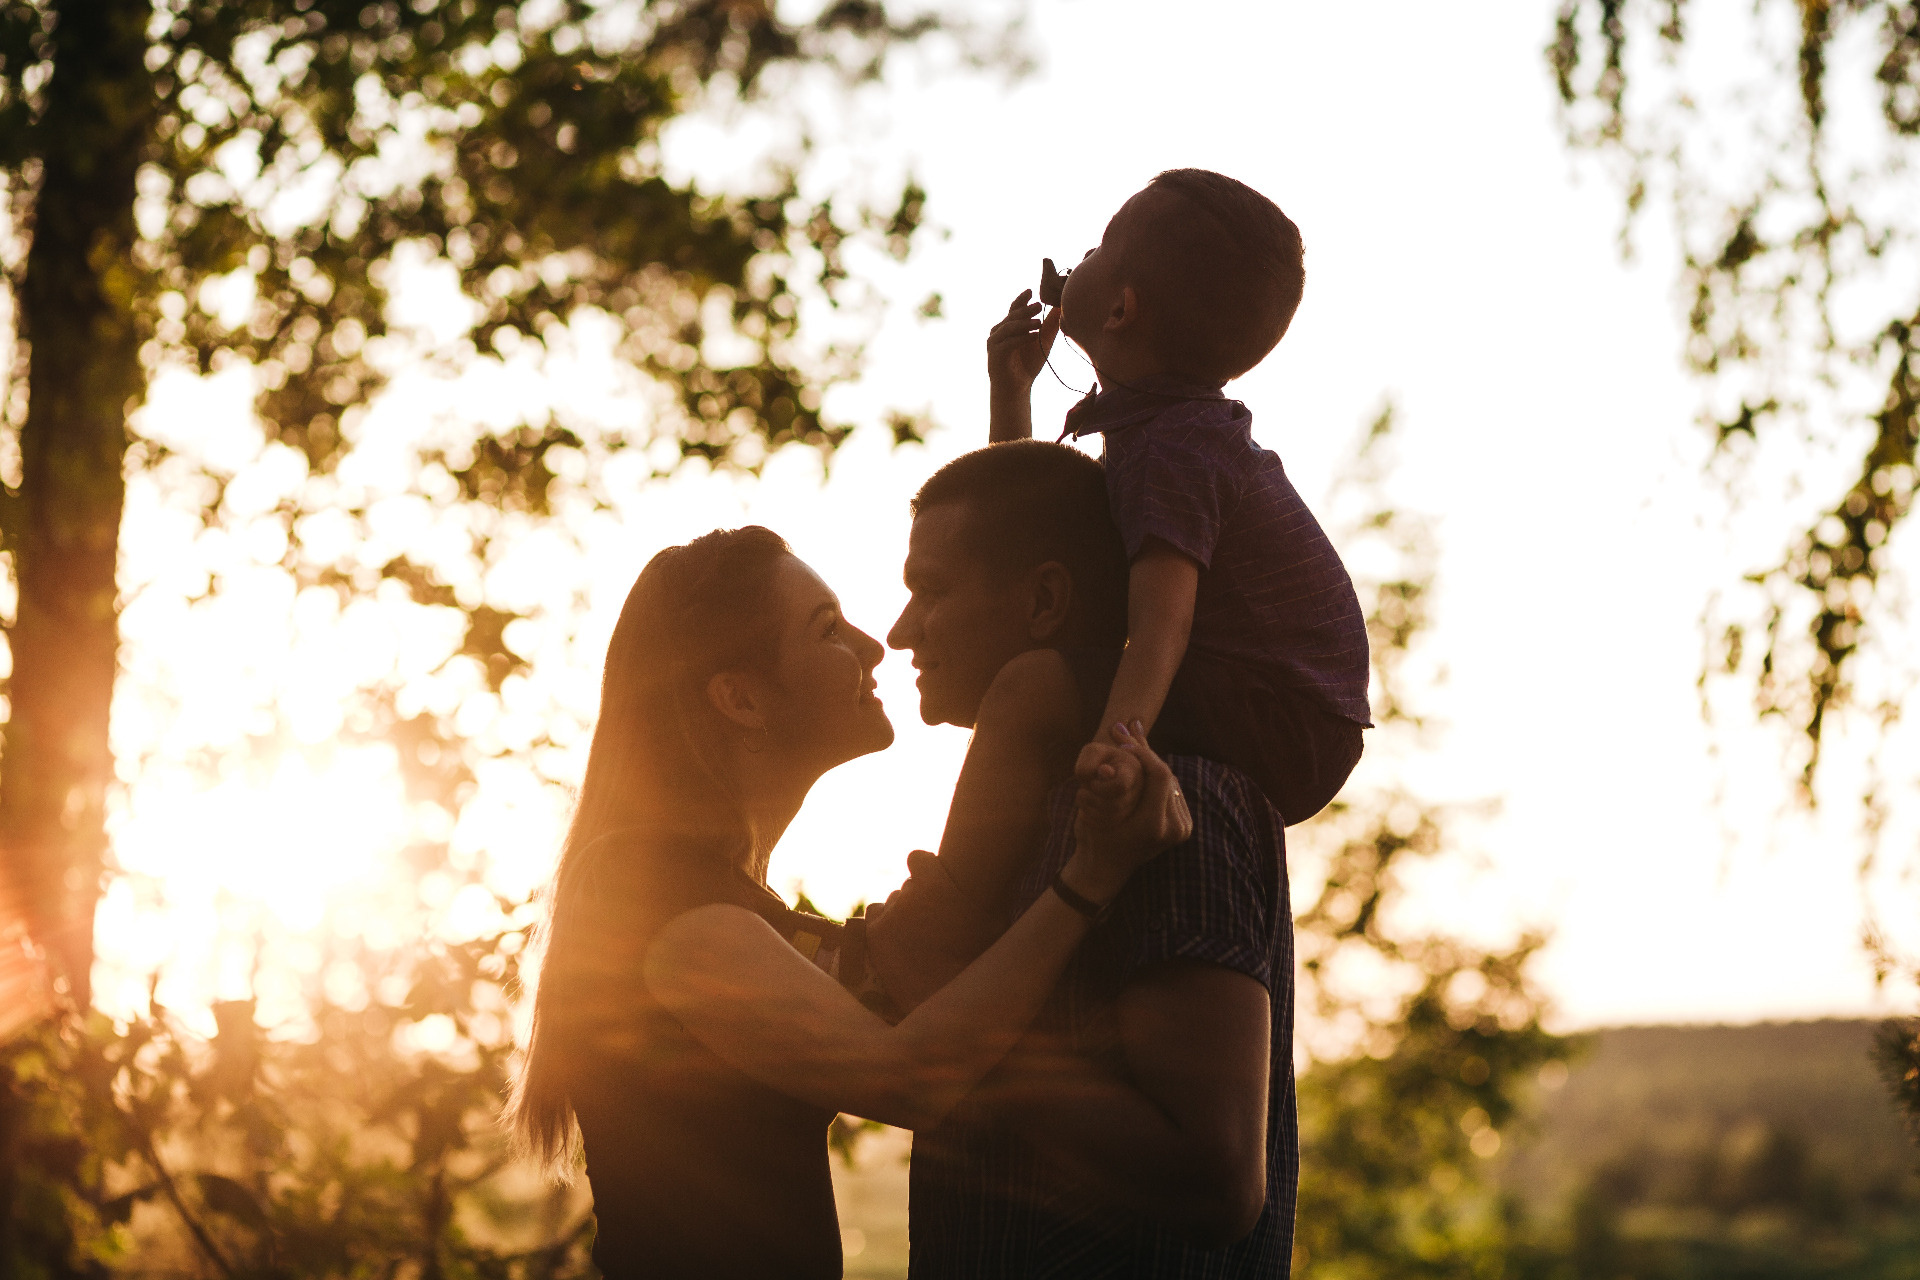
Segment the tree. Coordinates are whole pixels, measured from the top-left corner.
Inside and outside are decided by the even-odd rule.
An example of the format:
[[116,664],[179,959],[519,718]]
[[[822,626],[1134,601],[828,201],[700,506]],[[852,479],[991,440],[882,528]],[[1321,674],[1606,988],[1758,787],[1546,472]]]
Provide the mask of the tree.
[[[200,1161],[177,1195],[164,1187],[168,1145],[244,1135],[257,1168],[270,1169],[275,1145],[346,1132],[227,1086],[204,1086],[195,1035],[156,1000],[123,1027],[89,1014],[95,909],[114,866],[103,824],[115,781],[156,762],[115,759],[107,730],[117,671],[149,660],[117,643],[130,598],[122,520],[129,497],[159,491],[205,532],[247,532],[252,564],[351,608],[374,599],[454,632],[428,666],[498,696],[527,664],[513,637],[523,611],[490,590],[486,575],[552,517],[558,494],[604,499],[592,468],[624,453],[657,472],[689,458],[747,472],[786,443],[830,452],[851,429],[823,414],[821,393],[859,368],[860,344],[818,318],[861,302],[848,278],[859,253],[905,256],[920,225],[925,195],[907,174],[874,173],[864,191],[816,191],[804,129],[791,128],[744,184],[709,187],[667,172],[662,135],[682,116],[784,103],[794,121],[816,85],[870,82],[906,47],[945,50],[975,65],[1011,56],[1001,34],[922,10],[903,17],[877,0],[833,0],[803,20],[747,0],[0,0],[0,343],[0,561],[14,593],[0,762],[1,981],[13,985],[21,935],[51,971],[68,1013],[8,1050],[0,1095],[0,1256],[65,1273],[99,1240],[88,1231],[163,1197],[187,1215],[248,1203],[226,1186],[252,1175]],[[539,368],[589,319],[640,380],[648,412],[608,426],[536,405],[382,441],[381,392],[424,369]],[[307,1038],[259,1043],[269,1102],[329,1078],[319,1056],[288,1048],[339,1032],[345,1051],[374,1053],[384,1032],[322,1027],[329,1009],[403,1032],[441,1016],[457,1024],[452,1050],[482,1063],[455,1073],[462,1107],[489,1099],[487,1067],[512,1036],[457,983],[443,1013],[413,1005],[437,952],[390,945],[347,966],[388,988],[343,995],[312,979],[291,994]],[[447,834],[487,754],[447,701],[408,699],[400,678],[376,677],[353,689],[337,741],[381,744],[396,759],[410,806],[440,815],[408,835],[403,871],[486,899],[473,869],[447,865]],[[142,402],[179,372],[245,380],[274,486],[149,428]],[[421,1081],[434,1072],[438,1048],[386,1062],[339,1112],[418,1137]],[[437,552],[375,534],[378,496],[400,493],[443,515]],[[199,769],[222,751],[259,758],[288,750],[284,707],[263,728],[168,767]],[[439,273],[454,282],[451,329],[407,316],[410,282]],[[386,490],[341,475],[344,463],[391,443],[409,463]],[[66,1237],[25,1245],[51,1187],[71,1210]],[[251,1006],[227,1005],[215,1044],[257,1040]],[[401,1172],[427,1178],[443,1154],[492,1141],[479,1131]],[[467,938],[511,939],[518,926],[495,902],[492,923]],[[216,569],[192,598],[216,604],[228,580]],[[335,934],[319,964],[371,945]],[[264,1215],[286,1208],[259,1184],[251,1202]],[[895,438],[915,439],[922,424],[897,416]],[[122,1182],[144,1166],[162,1191]],[[423,1266],[439,1267],[431,1220]],[[150,1129],[149,1163],[131,1136]]]
[[[107,734],[116,657],[116,568],[126,469],[157,465],[169,453],[128,426],[147,384],[168,367],[251,366],[269,438],[298,452],[309,475],[325,476],[352,443],[366,403],[403,356],[464,360],[532,341],[586,309],[610,318],[625,356],[670,393],[653,427],[609,446],[673,438],[678,454],[746,468],[786,441],[830,450],[848,429],[821,418],[820,391],[855,367],[858,352],[804,343],[798,317],[809,287],[836,294],[851,241],[866,235],[903,256],[919,223],[924,194],[908,180],[882,213],[803,198],[800,155],[774,162],[761,192],[709,192],[662,172],[661,130],[689,109],[781,91],[809,70],[851,80],[878,75],[890,51],[942,29],[932,16],[897,21],[878,0],[837,0],[803,22],[755,0],[510,3],[498,0],[11,0],[0,6],[0,162],[13,233],[4,279],[15,319],[0,537],[18,589],[0,791],[0,845],[36,936],[77,1004],[87,1005],[93,910],[108,863],[102,821],[113,765]],[[463,501],[538,511],[556,450],[581,444],[564,424],[545,420],[488,436],[448,469]],[[409,254],[451,266],[473,323],[449,349],[394,321],[391,304]],[[466,647],[502,676],[514,666],[499,612],[477,607],[469,617]],[[303,552],[298,495],[286,509],[287,565],[314,579],[328,568]],[[382,569],[423,599],[448,596],[448,584],[396,562]],[[729,360],[708,358],[714,318],[746,345]],[[215,515],[225,476],[206,489]]]
[[[1538,1074],[1548,1063],[1563,1063],[1576,1045],[1541,1026],[1546,1003],[1527,970],[1544,937],[1529,932],[1498,948],[1406,923],[1401,915],[1413,866],[1450,852],[1449,812],[1393,782],[1390,762],[1383,782],[1351,786],[1323,817],[1297,831],[1306,848],[1290,852],[1296,875],[1311,874],[1320,888],[1296,920],[1303,1010],[1322,1045],[1299,1083],[1303,1159],[1294,1271],[1307,1277],[1494,1276],[1520,1274],[1539,1248],[1488,1172],[1504,1141],[1522,1127]],[[1394,416],[1389,408],[1375,421],[1335,498],[1348,509],[1342,542],[1366,611],[1374,664],[1375,729],[1369,736],[1369,756],[1395,763],[1425,747],[1428,727],[1418,712],[1419,644],[1428,625],[1436,552],[1430,521],[1395,506],[1386,494]]]
[[[1615,165],[1631,216],[1655,193],[1675,212],[1688,328],[1687,362],[1709,389],[1704,421],[1730,488],[1768,477],[1793,527],[1775,557],[1747,575],[1748,589],[1706,617],[1713,650],[1702,684],[1727,676],[1750,682],[1760,714],[1784,718],[1802,744],[1801,796],[1810,803],[1830,728],[1847,709],[1865,710],[1868,735],[1889,736],[1920,673],[1898,572],[1901,548],[1910,546],[1920,435],[1920,198],[1913,164],[1920,159],[1920,7],[1902,0],[1760,0],[1744,9],[1667,0],[1564,0],[1548,50],[1571,146],[1599,153]],[[1869,848],[1861,876],[1869,875],[1898,790],[1874,763],[1861,797]],[[1871,918],[1866,939],[1882,977],[1920,968]],[[1920,1072],[1920,1046],[1890,1031],[1887,1051]]]

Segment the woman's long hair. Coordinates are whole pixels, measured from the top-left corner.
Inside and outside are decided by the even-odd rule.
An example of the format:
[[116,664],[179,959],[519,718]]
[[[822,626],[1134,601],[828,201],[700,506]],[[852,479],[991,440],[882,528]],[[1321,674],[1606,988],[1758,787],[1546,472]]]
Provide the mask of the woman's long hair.
[[[776,657],[779,620],[770,606],[768,589],[779,564],[792,553],[783,539],[761,526],[716,531],[659,553],[647,564],[629,593],[609,644],[599,713],[574,814],[548,894],[548,916],[539,940],[543,954],[525,1056],[507,1111],[517,1147],[563,1182],[571,1178],[576,1130],[564,1066],[583,1023],[592,1019],[591,989],[611,965],[632,962],[609,932],[633,921],[634,869],[617,866],[616,856],[690,856],[743,863],[751,846],[746,813],[723,763],[734,727],[712,708],[705,693],[712,675],[725,671],[770,669]],[[632,832],[637,840],[602,840],[614,832]]]

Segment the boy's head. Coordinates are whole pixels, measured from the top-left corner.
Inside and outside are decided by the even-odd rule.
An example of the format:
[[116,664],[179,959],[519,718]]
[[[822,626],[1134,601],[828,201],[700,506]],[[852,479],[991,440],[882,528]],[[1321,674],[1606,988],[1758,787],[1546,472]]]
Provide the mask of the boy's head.
[[1097,366],[1129,304],[1134,308],[1131,338],[1165,370],[1208,383],[1223,383],[1247,372],[1265,358],[1284,334],[1300,301],[1305,276],[1299,230],[1271,200],[1236,180],[1206,170],[1178,169],[1165,171],[1123,205],[1108,224],[1101,242],[1067,278],[1063,300],[1063,331],[1093,355]]

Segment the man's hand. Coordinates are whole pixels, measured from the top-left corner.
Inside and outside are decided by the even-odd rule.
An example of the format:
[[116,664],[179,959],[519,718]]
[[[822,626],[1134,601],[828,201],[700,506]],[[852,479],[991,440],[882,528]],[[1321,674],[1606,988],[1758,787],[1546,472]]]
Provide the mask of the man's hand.
[[1053,307],[1041,317],[1042,305],[1029,290],[1023,290],[1013,301],[1006,316],[992,328],[987,341],[988,372],[993,388],[1026,395],[1045,365],[1061,323],[1061,308]]

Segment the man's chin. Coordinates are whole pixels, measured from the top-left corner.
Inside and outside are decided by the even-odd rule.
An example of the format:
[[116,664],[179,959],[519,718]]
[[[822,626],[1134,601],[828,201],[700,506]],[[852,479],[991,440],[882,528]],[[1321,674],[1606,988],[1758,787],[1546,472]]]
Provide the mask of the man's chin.
[[956,716],[951,699],[943,698],[939,693],[931,693],[921,690],[919,712],[922,722],[930,726],[945,724],[969,727]]

